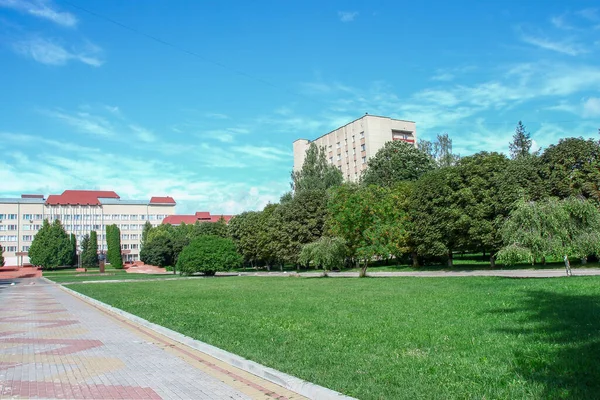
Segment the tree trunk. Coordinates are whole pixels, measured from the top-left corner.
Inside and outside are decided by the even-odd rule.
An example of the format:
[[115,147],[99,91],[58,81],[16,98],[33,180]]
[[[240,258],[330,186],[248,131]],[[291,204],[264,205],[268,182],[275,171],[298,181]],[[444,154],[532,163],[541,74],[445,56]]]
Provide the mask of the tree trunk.
[[484,248],[483,253],[483,259],[485,262],[486,258],[486,251]]
[[541,260],[542,265],[544,265],[545,267],[546,263],[546,258],[544,255]]
[[363,266],[361,268],[359,272],[359,277],[361,278],[366,277],[366,273],[368,266],[368,261],[365,261]]
[[417,252],[413,252],[411,253],[412,261],[412,266],[415,268],[419,267],[419,264]]
[[490,267],[495,269],[496,265],[495,260],[496,262],[495,256],[494,254],[490,254]]
[[587,264],[587,257],[582,257],[581,260],[581,264],[583,265]]
[[448,252],[448,256],[447,265],[449,267],[453,267],[453,252],[451,250]]

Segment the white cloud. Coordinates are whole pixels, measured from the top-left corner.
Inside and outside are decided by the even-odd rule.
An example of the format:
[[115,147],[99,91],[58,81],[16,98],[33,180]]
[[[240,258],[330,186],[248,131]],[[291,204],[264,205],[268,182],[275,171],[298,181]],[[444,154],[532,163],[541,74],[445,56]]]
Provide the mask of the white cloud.
[[60,111],[48,110],[43,112],[44,114],[61,121],[75,128],[77,131],[95,136],[108,137],[114,137],[116,136],[114,128],[111,123],[102,117],[90,114],[86,112],[78,112],[72,115]]
[[73,27],[77,25],[78,21],[76,17],[71,13],[58,11],[50,0],[33,0],[29,1],[25,0],[0,0],[0,7],[10,8],[20,12],[29,14],[36,17],[41,18],[66,27]]
[[149,143],[155,142],[157,139],[156,135],[154,133],[147,129],[137,125],[129,125],[129,128],[134,132],[138,139],[144,142]]
[[442,72],[435,75],[431,78],[431,80],[438,81],[446,82],[451,81],[455,78],[454,74],[453,74],[446,72]]
[[229,119],[229,116],[225,114],[221,113],[210,112],[206,113],[205,112],[205,117],[213,119],[223,120],[224,119]]
[[600,98],[595,98],[593,97],[586,100],[583,105],[583,116],[586,117],[599,117],[600,115]]
[[73,49],[69,50],[57,43],[51,40],[42,38],[33,38],[35,39],[21,41],[14,44],[15,51],[36,61],[47,65],[62,66],[73,60],[78,61],[91,66],[97,67],[101,66],[104,62],[100,57],[102,50],[97,46],[87,42],[81,49]]
[[573,56],[584,54],[589,52],[587,48],[571,39],[570,38],[556,41],[548,38],[535,36],[526,34],[523,34],[520,39],[524,42],[543,49]]
[[339,17],[342,22],[351,22],[355,20],[359,13],[355,11],[339,11],[338,14]]
[[242,146],[236,146],[232,147],[232,150],[241,153],[255,157],[264,159],[277,160],[282,160],[291,158],[292,154],[291,150],[284,150],[279,148],[268,146],[261,146],[246,145]]

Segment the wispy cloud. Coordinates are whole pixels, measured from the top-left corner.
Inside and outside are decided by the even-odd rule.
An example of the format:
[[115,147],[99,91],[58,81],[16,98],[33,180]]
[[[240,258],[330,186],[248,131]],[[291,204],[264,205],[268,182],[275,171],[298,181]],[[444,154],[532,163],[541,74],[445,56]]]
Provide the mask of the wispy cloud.
[[41,112],[75,128],[78,132],[103,137],[116,137],[115,130],[111,123],[102,117],[85,112],[78,112],[74,114],[68,114],[62,111],[50,110],[46,110]]
[[585,101],[583,105],[583,116],[586,117],[600,117],[600,98],[594,97],[593,97],[586,100]]
[[129,125],[129,127],[134,133],[138,139],[142,141],[147,143],[151,143],[156,142],[157,138],[155,134],[149,130],[143,127],[136,125]]
[[229,119],[229,116],[225,114],[221,113],[212,112],[204,113],[205,117],[213,119],[222,120]]
[[543,49],[573,56],[587,53],[590,51],[583,45],[576,42],[571,38],[560,40],[553,40],[546,37],[537,36],[526,34],[521,34],[521,40],[526,43]]
[[73,60],[78,61],[91,66],[97,67],[101,66],[104,62],[100,57],[102,52],[101,48],[88,42],[79,49],[74,48],[70,50],[52,40],[41,38],[33,38],[35,39],[25,40],[17,42],[13,45],[16,52],[43,64],[57,66],[62,66]]
[[236,152],[241,153],[255,157],[263,159],[278,160],[290,159],[292,155],[291,151],[281,149],[276,147],[268,146],[261,146],[245,145],[243,146],[235,146],[231,149]]
[[564,15],[555,16],[550,19],[551,24],[555,27],[559,29],[567,30],[571,30],[575,29],[573,26],[566,21],[566,14],[562,14]]
[[354,21],[359,14],[357,11],[338,11],[338,16],[342,22],[350,22]]
[[55,5],[49,0],[33,0],[29,1],[25,0],[0,0],[0,7],[9,8],[40,18],[44,19],[65,27],[73,27],[77,25],[78,21],[76,17],[72,14],[67,12],[59,11]]
[[575,12],[575,14],[583,18],[593,22],[597,22],[600,21],[600,12],[598,8],[588,8],[580,10],[579,10]]

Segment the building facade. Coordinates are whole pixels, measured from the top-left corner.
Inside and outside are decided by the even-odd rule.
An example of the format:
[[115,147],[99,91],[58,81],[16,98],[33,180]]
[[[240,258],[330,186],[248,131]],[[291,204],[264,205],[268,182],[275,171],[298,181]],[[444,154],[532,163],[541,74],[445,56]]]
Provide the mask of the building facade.
[[197,212],[192,215],[170,215],[164,218],[162,222],[164,224],[169,224],[175,226],[182,225],[180,224],[192,225],[196,223],[211,222],[218,222],[222,217],[227,225],[233,216],[231,215],[211,215],[210,212]]
[[176,203],[172,197],[153,197],[149,200],[122,200],[114,191],[67,190],[60,195],[51,195],[46,198],[42,195],[23,195],[19,198],[0,198],[0,243],[4,249],[5,265],[21,265],[29,262],[27,253],[35,235],[46,218],[50,222],[59,219],[67,233],[76,235],[78,243],[93,230],[97,232],[99,251],[106,251],[106,226],[115,224],[120,228],[123,259],[127,261],[134,261],[139,259],[141,236],[144,224],[148,221],[154,226],[159,225],[168,216],[174,214]]
[[366,115],[311,141],[304,139],[298,139],[293,143],[294,163],[293,171],[297,172],[301,169],[305,159],[306,152],[313,141],[317,146],[325,148],[328,162],[338,167],[342,173],[345,180],[355,182],[359,180],[362,172],[366,167],[369,159],[375,155],[379,149],[383,147],[386,142],[400,140],[416,146],[417,136],[415,122],[407,121],[372,115]]

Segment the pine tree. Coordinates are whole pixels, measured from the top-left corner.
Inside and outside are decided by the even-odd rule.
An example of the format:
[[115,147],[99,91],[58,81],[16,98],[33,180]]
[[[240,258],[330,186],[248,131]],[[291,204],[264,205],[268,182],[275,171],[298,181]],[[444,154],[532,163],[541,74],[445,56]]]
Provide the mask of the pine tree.
[[510,154],[512,159],[516,159],[522,156],[526,156],[530,154],[530,150],[532,145],[532,141],[530,133],[525,130],[525,126],[519,121],[515,130],[515,134],[513,136],[513,141],[509,145]]
[[119,269],[123,268],[122,256],[121,253],[120,232],[119,228],[113,224],[106,227],[107,247],[107,258],[112,267]]
[[90,233],[89,254],[90,259],[89,257],[90,266],[93,267],[97,267],[98,265],[98,246],[97,235],[96,231],[91,231]]
[[4,251],[1,245],[0,246],[0,267],[4,266],[5,262],[3,254]]
[[89,236],[86,234],[83,238],[81,245],[82,248],[81,261],[82,266],[86,268],[92,268],[96,267],[98,263],[97,246],[97,236],[95,231],[92,231]]

